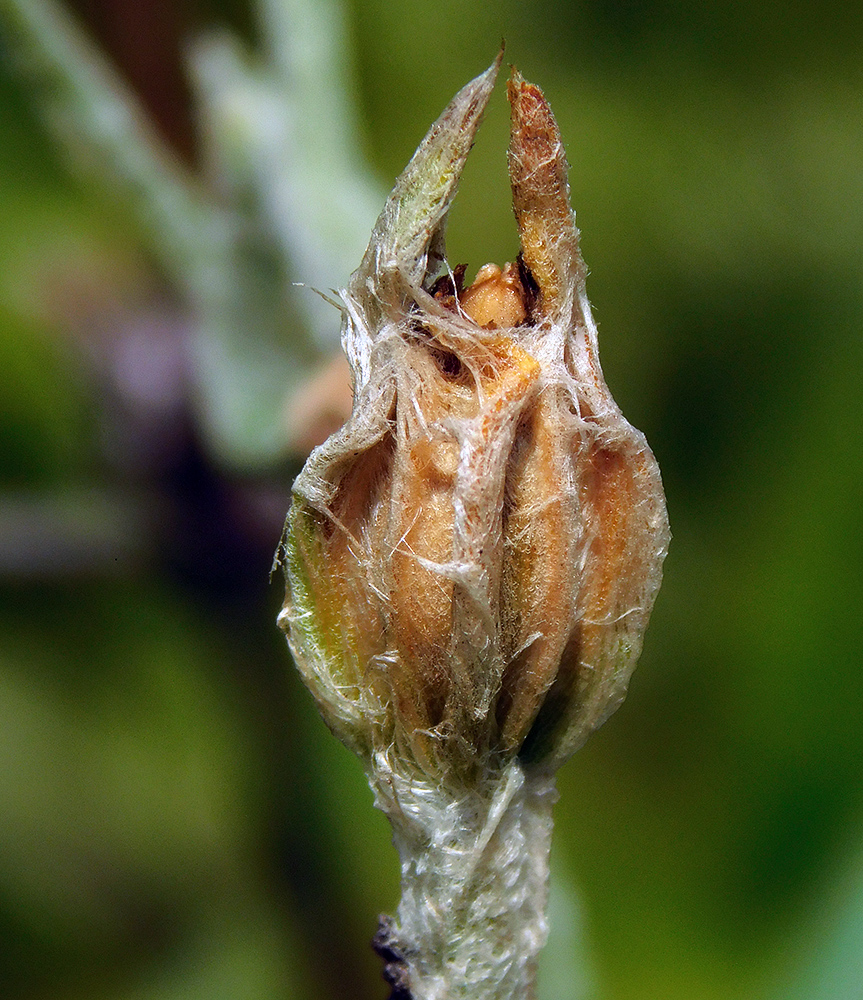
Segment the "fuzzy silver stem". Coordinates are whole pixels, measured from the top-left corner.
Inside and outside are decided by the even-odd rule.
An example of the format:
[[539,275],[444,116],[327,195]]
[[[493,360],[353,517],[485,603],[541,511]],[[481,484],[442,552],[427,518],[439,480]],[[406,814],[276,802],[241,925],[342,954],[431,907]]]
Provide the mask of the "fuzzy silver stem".
[[403,777],[390,770],[389,761],[378,757],[372,782],[379,806],[389,815],[401,861],[402,895],[395,921],[383,923],[377,949],[390,960],[386,976],[394,986],[394,996],[423,1000],[520,1000],[533,997],[537,957],[547,938],[546,912],[553,805],[557,795],[552,775],[526,773],[518,761],[511,761],[502,772],[479,787],[462,791]]

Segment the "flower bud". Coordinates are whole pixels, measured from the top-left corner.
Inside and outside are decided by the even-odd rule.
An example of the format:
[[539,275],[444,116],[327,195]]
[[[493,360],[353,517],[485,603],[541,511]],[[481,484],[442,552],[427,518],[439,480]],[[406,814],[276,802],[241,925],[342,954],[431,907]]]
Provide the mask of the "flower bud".
[[390,767],[463,781],[494,772],[518,755],[525,764],[551,770],[564,761],[622,701],[658,587],[669,534],[659,471],[643,436],[626,422],[606,387],[599,364],[596,329],[584,289],[585,272],[569,197],[566,159],[557,125],[542,92],[514,72],[507,89],[512,111],[509,166],[521,251],[513,264],[482,267],[471,287],[464,288],[464,267],[448,270],[443,234],[450,204],[497,74],[500,60],[460,92],[426,136],[386,203],[359,268],[343,291],[343,342],[355,380],[353,413],[346,425],[313,453],[296,482],[281,553],[289,585],[281,620],[305,680],[333,731],[369,761],[383,753]]

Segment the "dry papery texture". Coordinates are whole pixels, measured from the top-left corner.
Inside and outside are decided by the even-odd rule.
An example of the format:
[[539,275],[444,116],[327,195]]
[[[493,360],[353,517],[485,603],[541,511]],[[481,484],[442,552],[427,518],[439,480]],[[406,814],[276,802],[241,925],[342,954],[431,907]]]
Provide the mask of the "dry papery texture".
[[476,288],[460,293],[444,267],[443,229],[456,184],[493,82],[496,66],[462,90],[426,138],[387,203],[361,266],[344,292],[344,340],[354,376],[354,413],[344,428],[313,453],[295,486],[285,552],[291,586],[283,619],[302,670],[336,732],[360,754],[390,753],[431,777],[475,776],[520,754],[525,761],[554,768],[573,752],[622,700],[658,585],[668,535],[658,467],[644,439],[623,417],[603,381],[569,196],[564,152],[554,119],[540,90],[515,75],[509,86],[513,123],[509,161],[522,253],[508,284],[526,314],[518,326],[478,325],[465,310]]
[[[462,90],[432,127],[390,195],[360,266],[342,292],[343,342],[354,377],[354,407],[349,423],[313,453],[296,483],[282,553],[289,591],[281,618],[303,676],[333,731],[365,760],[378,803],[391,817],[402,859],[405,892],[396,923],[384,927],[378,943],[397,997],[528,996],[535,957],[545,937],[543,914],[554,771],[620,704],[639,653],[669,537],[659,470],[644,437],[624,419],[603,381],[568,187],[566,159],[557,125],[542,92],[515,72],[507,87],[512,113],[509,166],[521,252],[506,268],[484,267],[472,287],[463,288],[464,268],[448,268],[443,236],[449,207],[497,73],[497,63]],[[497,977],[497,992],[481,992],[481,983]]]

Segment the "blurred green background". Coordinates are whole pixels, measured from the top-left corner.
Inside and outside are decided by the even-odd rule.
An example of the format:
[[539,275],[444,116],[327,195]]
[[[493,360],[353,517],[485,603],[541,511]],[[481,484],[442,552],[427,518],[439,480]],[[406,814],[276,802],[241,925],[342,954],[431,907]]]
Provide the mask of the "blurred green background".
[[[306,376],[336,339],[338,318],[292,280],[326,288],[360,261],[368,203],[377,206],[443,105],[507,43],[506,58],[546,91],[563,131],[607,380],[627,417],[646,433],[663,470],[674,537],[663,586],[627,703],[560,774],[554,854],[553,929],[540,984],[542,1000],[842,1000],[863,997],[863,630],[863,455],[859,446],[863,337],[863,6],[806,2],[498,1],[285,3],[285,22],[239,0],[77,0],[72,8],[152,115],[160,135],[234,225],[251,295],[220,310],[224,272],[187,286],[122,184],[114,188],[74,118],[45,115],[61,86],[37,73],[10,0],[0,13],[0,996],[14,998],[134,1000],[383,998],[380,963],[368,946],[379,914],[397,903],[397,859],[357,763],[327,732],[295,674],[274,623],[282,584],[267,578],[300,456],[289,454],[273,393]],[[187,43],[216,28],[241,40],[246,64],[308,57],[289,144],[298,159],[243,160],[261,105],[251,88],[230,90],[227,117],[206,118],[201,85],[185,76]],[[451,263],[505,262],[518,252],[505,168],[507,101],[499,85],[457,198],[448,240]],[[268,176],[286,179],[286,205],[305,155],[318,186],[311,219],[267,217]],[[232,439],[218,415],[237,410],[265,440]],[[201,301],[229,326],[224,343],[203,329]],[[315,37],[333,42],[328,57],[309,50]],[[357,176],[363,197],[344,197]]]

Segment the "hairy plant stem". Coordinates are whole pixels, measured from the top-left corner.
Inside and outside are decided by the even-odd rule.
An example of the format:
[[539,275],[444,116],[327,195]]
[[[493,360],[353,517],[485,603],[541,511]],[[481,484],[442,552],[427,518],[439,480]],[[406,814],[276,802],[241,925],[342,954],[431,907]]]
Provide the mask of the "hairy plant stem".
[[396,1000],[525,1000],[533,995],[537,956],[545,940],[548,860],[554,787],[551,775],[620,704],[635,663],[661,576],[669,529],[659,473],[645,438],[624,419],[602,378],[559,129],[544,94],[514,71],[507,89],[512,109],[509,166],[521,250],[514,264],[482,267],[471,287],[463,288],[465,268],[446,265],[445,225],[452,200],[503,55],[457,94],[424,139],[385,203],[360,266],[339,294],[343,307],[343,342],[353,374],[354,404],[349,423],[313,452],[296,482],[279,555],[288,580],[281,621],[305,680],[332,730],[363,759],[380,807],[390,818],[401,859],[403,894],[395,920],[385,919],[375,942]]
[[401,861],[402,896],[394,922],[384,918],[375,946],[388,962],[385,976],[393,987],[393,1000],[523,1000],[534,996],[537,957],[547,938],[546,911],[553,804],[557,798],[553,775],[527,772],[516,759],[498,773],[470,790],[408,779],[391,772],[387,762],[378,760],[372,782],[380,805],[389,815]]

